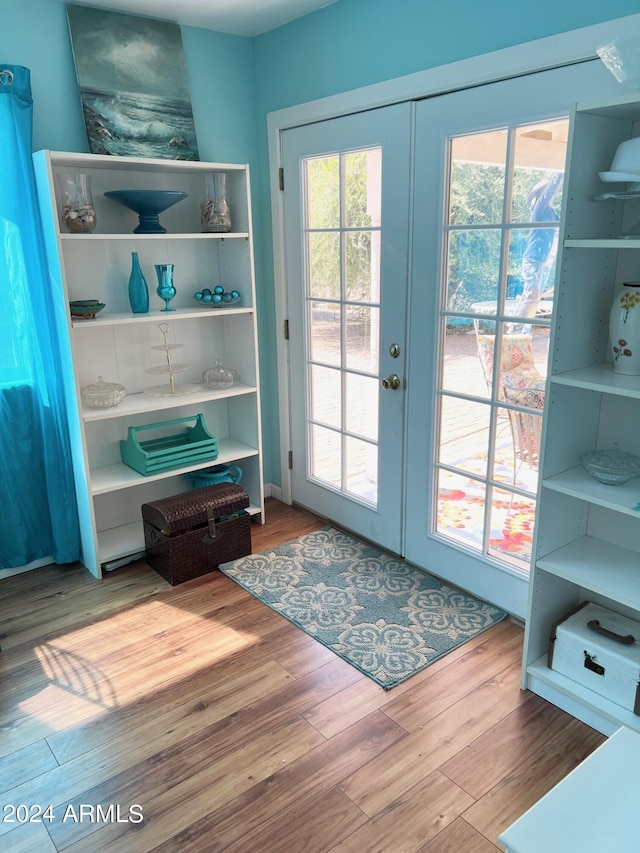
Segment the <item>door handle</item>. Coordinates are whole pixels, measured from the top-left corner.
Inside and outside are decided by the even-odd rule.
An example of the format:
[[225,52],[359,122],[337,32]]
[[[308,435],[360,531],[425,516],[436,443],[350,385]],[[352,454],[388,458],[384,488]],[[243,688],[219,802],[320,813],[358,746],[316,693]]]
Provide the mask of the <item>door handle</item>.
[[400,378],[395,374],[390,374],[389,376],[381,380],[381,385],[384,390],[397,390],[400,388],[401,382]]

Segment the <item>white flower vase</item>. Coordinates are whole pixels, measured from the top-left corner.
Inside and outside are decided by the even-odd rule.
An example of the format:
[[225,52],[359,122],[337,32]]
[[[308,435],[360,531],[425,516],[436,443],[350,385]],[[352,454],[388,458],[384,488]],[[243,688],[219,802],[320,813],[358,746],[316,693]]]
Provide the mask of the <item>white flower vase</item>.
[[640,375],[640,282],[626,282],[615,294],[611,309],[609,326],[610,340],[613,358],[613,368],[616,373],[628,375]]

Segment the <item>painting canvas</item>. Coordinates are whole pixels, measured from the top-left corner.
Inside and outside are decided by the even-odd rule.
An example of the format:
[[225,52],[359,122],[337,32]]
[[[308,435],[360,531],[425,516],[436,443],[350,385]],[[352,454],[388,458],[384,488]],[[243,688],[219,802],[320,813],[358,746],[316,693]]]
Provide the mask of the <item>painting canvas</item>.
[[180,30],[178,25],[158,20],[111,12],[86,6],[68,5],[67,10],[77,75],[88,138],[90,153],[167,159],[192,160],[199,159]]

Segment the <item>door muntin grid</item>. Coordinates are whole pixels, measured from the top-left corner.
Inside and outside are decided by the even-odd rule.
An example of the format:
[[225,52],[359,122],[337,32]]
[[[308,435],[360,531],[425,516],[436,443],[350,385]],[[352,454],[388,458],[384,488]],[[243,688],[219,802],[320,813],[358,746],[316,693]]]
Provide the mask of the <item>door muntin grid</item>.
[[381,208],[381,147],[366,148],[303,159],[305,338],[305,357],[307,460],[307,478],[351,498],[375,507],[378,501],[378,450]]
[[[560,206],[569,120],[560,119],[531,125],[515,125],[449,139],[446,215],[442,233],[443,257],[440,316],[439,380],[436,393],[437,441],[434,484],[436,498],[432,532],[450,542],[472,550],[516,573],[527,574],[530,560],[538,476],[537,459],[544,406],[544,392]],[[523,388],[505,387],[516,376]],[[510,373],[511,356],[522,367]]]

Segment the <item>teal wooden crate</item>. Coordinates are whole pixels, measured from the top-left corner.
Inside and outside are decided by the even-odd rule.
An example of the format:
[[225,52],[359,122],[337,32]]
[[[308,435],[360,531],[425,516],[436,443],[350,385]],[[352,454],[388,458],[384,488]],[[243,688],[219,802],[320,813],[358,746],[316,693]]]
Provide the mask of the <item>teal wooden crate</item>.
[[[194,416],[181,418],[139,426],[128,427],[127,439],[120,442],[121,456],[123,463],[146,476],[215,459],[218,455],[218,439],[208,431],[202,413]],[[194,424],[177,433],[166,433],[166,428],[185,425],[189,423]],[[160,435],[143,440],[140,435],[149,430],[161,431]]]

